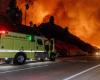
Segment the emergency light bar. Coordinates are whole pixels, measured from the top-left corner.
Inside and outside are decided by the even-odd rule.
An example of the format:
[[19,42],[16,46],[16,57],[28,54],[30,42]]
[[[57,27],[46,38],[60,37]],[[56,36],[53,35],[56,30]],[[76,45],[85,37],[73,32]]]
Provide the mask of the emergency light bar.
[[5,34],[7,32],[3,30],[1,32],[0,30],[0,34]]

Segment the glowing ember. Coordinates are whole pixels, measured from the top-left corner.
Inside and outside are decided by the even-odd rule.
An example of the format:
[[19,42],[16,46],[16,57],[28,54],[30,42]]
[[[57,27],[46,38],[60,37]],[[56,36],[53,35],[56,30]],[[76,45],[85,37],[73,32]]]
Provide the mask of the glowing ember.
[[[100,27],[100,0],[28,0],[29,4],[29,10],[28,8],[26,17],[27,21],[27,25],[29,25],[29,22],[32,21],[34,23],[38,24],[44,22],[42,21],[46,21],[43,19],[49,19],[44,17],[47,17],[48,15],[52,15],[55,16],[56,19],[55,22],[60,25],[64,27],[68,26],[70,31],[74,34],[76,35],[85,41],[91,43],[92,45],[100,47],[100,33],[99,35]],[[20,9],[22,9],[23,15],[23,22],[21,23],[26,24],[24,23],[25,21],[25,0],[17,0],[17,3]]]

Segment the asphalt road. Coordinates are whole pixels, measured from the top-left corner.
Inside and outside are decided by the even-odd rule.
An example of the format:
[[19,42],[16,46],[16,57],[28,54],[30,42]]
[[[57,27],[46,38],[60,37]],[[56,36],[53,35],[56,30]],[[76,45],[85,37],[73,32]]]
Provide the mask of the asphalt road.
[[5,64],[0,65],[0,80],[100,80],[100,61],[98,60],[87,60],[85,57],[84,59],[80,58],[74,59],[76,58],[63,58],[65,59],[60,59],[55,62],[48,62],[50,61],[44,62],[31,63],[27,64],[18,66],[13,65],[9,65]]

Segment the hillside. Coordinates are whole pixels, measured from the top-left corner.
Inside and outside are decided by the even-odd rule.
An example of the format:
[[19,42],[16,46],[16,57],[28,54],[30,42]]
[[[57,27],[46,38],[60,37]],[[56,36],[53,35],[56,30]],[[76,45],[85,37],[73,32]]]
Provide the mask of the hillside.
[[66,43],[69,43],[74,45],[86,52],[92,53],[95,52],[95,48],[90,44],[87,43],[83,41],[79,38],[72,34],[68,31],[68,28],[62,29],[64,28],[60,28],[62,27],[56,24],[50,24],[49,22],[47,23],[43,23],[39,25],[39,29],[42,34],[49,38],[54,38],[56,40],[60,40]]

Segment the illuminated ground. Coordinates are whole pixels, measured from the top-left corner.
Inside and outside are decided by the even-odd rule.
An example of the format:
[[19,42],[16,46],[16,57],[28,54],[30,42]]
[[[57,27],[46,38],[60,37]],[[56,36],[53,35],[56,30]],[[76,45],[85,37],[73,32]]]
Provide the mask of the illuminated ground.
[[[10,65],[4,64],[0,65],[0,80],[99,80],[100,78],[100,63],[99,58],[94,60],[94,57],[93,59],[90,57],[80,57],[74,58],[73,57],[69,58],[59,59],[55,62],[48,62],[50,61],[45,62],[31,63],[19,66]],[[92,59],[89,59],[90,58]]]

